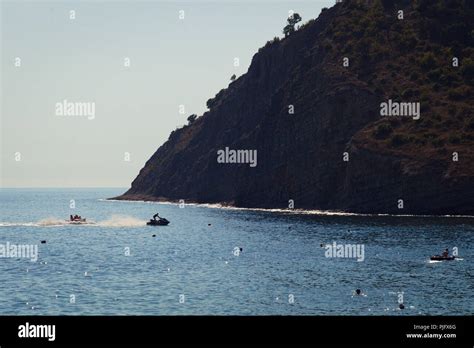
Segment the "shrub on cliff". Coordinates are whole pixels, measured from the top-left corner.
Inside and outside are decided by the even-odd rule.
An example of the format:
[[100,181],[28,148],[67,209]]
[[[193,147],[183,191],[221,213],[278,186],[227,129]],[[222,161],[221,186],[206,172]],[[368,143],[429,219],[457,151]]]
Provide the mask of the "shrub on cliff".
[[461,72],[466,79],[470,80],[474,79],[474,60],[467,58],[461,63],[462,67],[461,68]]
[[197,116],[196,114],[191,114],[193,115],[190,115],[187,119],[189,125],[191,125],[196,120]]
[[404,134],[396,133],[398,134],[393,135],[391,139],[391,144],[396,147],[401,146],[409,142],[410,139]]
[[434,54],[431,52],[428,52],[424,53],[420,60],[420,64],[423,69],[425,70],[429,70],[433,68],[436,64],[436,62]]
[[301,16],[297,13],[295,13],[287,18],[287,24],[283,29],[283,33],[285,34],[285,38],[286,37],[295,31],[295,25],[302,20]]
[[389,134],[393,132],[393,128],[390,124],[386,123],[381,123],[383,124],[378,125],[374,133],[374,136],[377,138],[386,138]]
[[214,98],[211,98],[207,100],[206,104],[209,110],[210,110],[216,106],[223,96],[225,92],[225,89],[221,89],[216,95]]

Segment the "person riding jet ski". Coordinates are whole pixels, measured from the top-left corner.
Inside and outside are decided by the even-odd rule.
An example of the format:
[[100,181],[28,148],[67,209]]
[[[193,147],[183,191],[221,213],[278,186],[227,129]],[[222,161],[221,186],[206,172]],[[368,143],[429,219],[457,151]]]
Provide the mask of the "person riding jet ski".
[[430,257],[431,260],[438,261],[448,261],[456,259],[456,256],[452,255],[450,257],[449,253],[449,249],[445,249],[443,253],[440,255],[435,255]]
[[148,223],[147,221],[147,225],[168,225],[169,223],[170,222],[166,219],[165,218],[159,217],[159,213],[156,213],[153,217]]

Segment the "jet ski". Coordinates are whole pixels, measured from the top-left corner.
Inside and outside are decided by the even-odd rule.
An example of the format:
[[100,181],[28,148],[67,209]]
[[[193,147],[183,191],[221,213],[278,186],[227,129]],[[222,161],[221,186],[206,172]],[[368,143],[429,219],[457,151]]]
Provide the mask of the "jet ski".
[[435,255],[430,257],[430,260],[435,261],[449,261],[454,260],[457,258],[454,256],[449,256]]
[[72,215],[69,220],[66,220],[67,223],[72,224],[87,224],[86,218],[82,218],[81,216],[76,216],[72,217]]
[[154,219],[150,219],[149,223],[148,221],[147,224],[147,225],[154,226],[165,226],[169,224],[170,223],[167,219],[163,218],[160,217],[158,220]]

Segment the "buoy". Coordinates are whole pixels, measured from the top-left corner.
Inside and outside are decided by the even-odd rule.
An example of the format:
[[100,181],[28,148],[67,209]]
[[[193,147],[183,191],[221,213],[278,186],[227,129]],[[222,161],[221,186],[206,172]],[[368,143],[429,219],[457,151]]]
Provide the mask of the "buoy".
[[210,222],[209,224],[208,222],[208,226],[211,226]]
[[45,244],[46,242],[46,240],[41,240],[41,244]]
[[155,233],[154,235],[153,233],[152,237],[156,237]]
[[404,309],[405,307],[403,303],[400,303],[399,306],[400,309]]

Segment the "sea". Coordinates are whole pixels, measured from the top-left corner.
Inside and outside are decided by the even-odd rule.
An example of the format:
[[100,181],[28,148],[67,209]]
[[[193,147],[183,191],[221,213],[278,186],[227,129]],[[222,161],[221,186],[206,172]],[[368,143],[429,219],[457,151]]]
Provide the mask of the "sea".
[[[465,216],[410,216],[362,215],[320,211],[238,209],[213,205],[184,204],[107,200],[124,192],[126,188],[105,188],[63,189],[0,189],[0,315],[337,315],[388,315],[474,315],[474,218]],[[430,261],[430,255],[439,254],[447,248],[458,256],[454,261]],[[170,220],[169,226],[147,226],[146,222],[156,213]],[[87,224],[73,225],[66,221],[72,213],[86,218]]]

